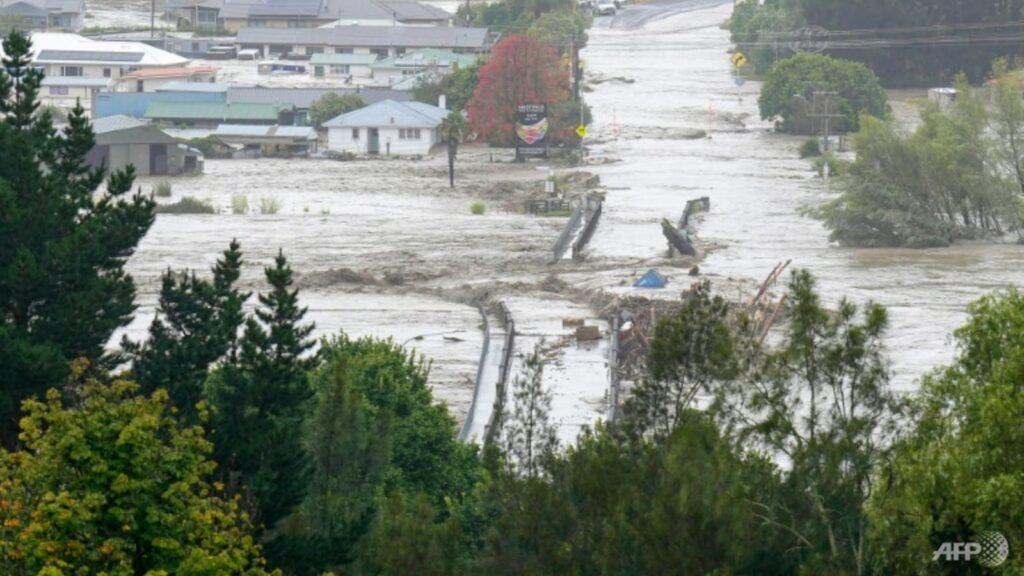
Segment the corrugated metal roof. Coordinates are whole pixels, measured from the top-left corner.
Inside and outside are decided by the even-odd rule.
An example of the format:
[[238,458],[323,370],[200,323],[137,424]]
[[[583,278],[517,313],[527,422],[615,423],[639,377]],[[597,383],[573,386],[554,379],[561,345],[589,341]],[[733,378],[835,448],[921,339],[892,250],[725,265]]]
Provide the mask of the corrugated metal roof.
[[92,125],[94,133],[98,135],[123,130],[146,126],[147,124],[129,116],[123,115],[115,115],[92,120]]
[[367,105],[389,99],[399,101],[411,100],[411,94],[383,88],[275,88],[253,87],[229,87],[227,94],[227,101],[232,103],[239,102],[279,104],[287,104],[292,105],[299,109],[308,109],[312,104],[328,93],[347,94],[358,94]]
[[322,45],[327,46],[352,47],[460,48],[476,50],[484,49],[487,37],[487,28],[408,26],[339,26],[331,28],[299,29],[243,28],[238,33],[237,42],[244,45],[287,44],[310,46]]
[[374,54],[340,54],[336,53],[332,54],[321,53],[312,55],[310,60],[310,64],[315,65],[369,65],[375,62],[378,57]]
[[240,138],[275,138],[316,140],[318,136],[315,129],[309,127],[265,125],[220,124],[212,135],[225,138],[235,137]]
[[111,62],[118,63],[122,62],[135,63],[140,62],[146,55],[142,52],[116,52],[73,50],[41,50],[36,58],[36,61],[49,61],[62,62],[66,61],[75,62],[86,62],[90,61],[103,62]]
[[100,41],[74,34],[65,33],[41,32],[32,34],[31,38],[36,61],[63,62],[96,62],[100,63],[117,62],[131,63],[140,66],[181,66],[188,62],[187,59],[141,42],[125,41]]
[[400,21],[443,21],[452,18],[452,14],[438,7],[412,1],[394,1],[382,0],[380,3],[387,9],[397,13]]
[[418,102],[398,102],[391,100],[386,100],[339,116],[325,123],[323,127],[381,127],[386,126],[424,128],[431,128],[435,127],[449,114],[448,110]]
[[278,107],[272,104],[236,103],[171,102],[152,102],[146,107],[145,118],[175,120],[218,120],[229,121],[233,120],[276,121],[278,117]]

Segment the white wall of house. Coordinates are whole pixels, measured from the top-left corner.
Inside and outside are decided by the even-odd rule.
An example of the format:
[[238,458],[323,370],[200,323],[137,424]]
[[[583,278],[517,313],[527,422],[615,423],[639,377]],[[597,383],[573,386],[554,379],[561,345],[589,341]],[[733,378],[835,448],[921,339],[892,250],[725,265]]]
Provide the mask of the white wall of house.
[[54,62],[43,64],[46,77],[77,77],[100,78],[118,78],[129,72],[128,68],[109,64],[104,65],[92,64],[85,64],[78,62],[68,62],[64,63]]
[[[388,144],[390,141],[390,155],[401,155],[427,154],[437,141],[437,132],[435,128],[425,128],[411,129],[388,126],[378,128],[379,153],[384,154],[388,152]],[[369,152],[370,133],[371,127],[330,127],[328,131],[328,149],[340,152],[347,152],[357,154],[365,154]],[[419,139],[410,137],[411,130],[419,130]]]
[[[366,78],[370,78],[374,75],[372,69],[367,65],[324,65],[319,64],[310,66],[309,72],[311,76],[319,78],[346,78],[351,77],[355,79]],[[317,70],[318,68],[323,70]]]
[[91,110],[93,95],[102,89],[95,87],[61,86],[44,86],[40,88],[40,104],[44,106],[51,106],[65,111],[69,111],[75,107],[76,103],[80,101],[82,106],[88,114]]

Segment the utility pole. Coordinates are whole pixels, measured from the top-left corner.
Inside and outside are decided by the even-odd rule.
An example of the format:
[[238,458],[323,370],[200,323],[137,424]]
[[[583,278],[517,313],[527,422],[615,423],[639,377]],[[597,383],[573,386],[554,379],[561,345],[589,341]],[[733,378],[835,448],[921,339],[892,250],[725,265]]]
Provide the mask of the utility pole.
[[829,151],[830,147],[830,138],[831,134],[832,120],[844,118],[842,114],[835,113],[834,106],[834,98],[839,95],[836,91],[816,90],[813,92],[812,111],[811,117],[822,120],[820,124],[822,137],[824,142],[823,151]]
[[156,0],[151,0],[151,24],[150,28],[151,38],[155,38],[155,8]]

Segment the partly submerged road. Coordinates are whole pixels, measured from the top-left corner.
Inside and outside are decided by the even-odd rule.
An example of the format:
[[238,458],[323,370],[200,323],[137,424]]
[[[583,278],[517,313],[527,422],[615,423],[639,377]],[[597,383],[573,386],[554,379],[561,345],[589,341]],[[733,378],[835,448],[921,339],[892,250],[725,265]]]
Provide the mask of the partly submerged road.
[[709,9],[727,4],[731,5],[734,0],[655,0],[651,2],[630,4],[620,11],[613,17],[597,18],[598,26],[605,26],[616,29],[632,30],[641,28],[652,22],[685,13]]

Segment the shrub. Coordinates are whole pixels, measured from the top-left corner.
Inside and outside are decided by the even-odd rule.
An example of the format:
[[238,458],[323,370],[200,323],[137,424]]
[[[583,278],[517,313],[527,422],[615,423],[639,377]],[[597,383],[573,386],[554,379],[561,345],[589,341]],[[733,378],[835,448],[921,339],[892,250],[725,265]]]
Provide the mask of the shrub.
[[802,96],[811,103],[814,83],[822,85],[837,93],[834,100],[835,110],[844,117],[833,124],[834,131],[838,132],[843,130],[856,131],[859,127],[859,116],[865,112],[875,117],[884,118],[889,115],[886,94],[875,74],[863,64],[819,54],[799,54],[778,62],[766,75],[758,103],[762,119],[767,120],[779,118],[781,130],[793,131],[795,115],[790,103],[796,95]]
[[207,201],[194,198],[195,197],[185,197],[175,203],[158,205],[154,211],[158,214],[213,214],[217,211],[212,204]]
[[824,176],[824,168],[827,163],[830,177],[839,177],[847,171],[847,166],[845,162],[841,160],[833,154],[826,152],[818,157],[814,163],[815,169],[819,176]]
[[470,209],[471,213],[475,215],[484,215],[486,207],[484,203],[480,201],[476,201],[471,204]]
[[166,181],[161,181],[155,184],[153,188],[153,192],[155,196],[164,198],[171,197],[172,193],[172,186],[170,182],[165,180]]
[[240,193],[232,195],[231,202],[231,209],[233,214],[244,214],[248,212],[249,206],[248,196]]
[[812,138],[807,140],[800,146],[799,151],[800,158],[806,158],[817,157],[821,155],[820,143],[817,138]]
[[259,203],[259,209],[261,214],[276,214],[280,211],[282,204],[276,197],[270,196],[261,196]]

